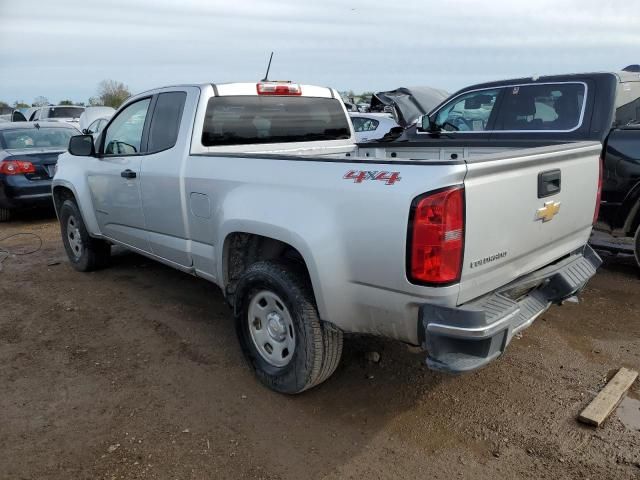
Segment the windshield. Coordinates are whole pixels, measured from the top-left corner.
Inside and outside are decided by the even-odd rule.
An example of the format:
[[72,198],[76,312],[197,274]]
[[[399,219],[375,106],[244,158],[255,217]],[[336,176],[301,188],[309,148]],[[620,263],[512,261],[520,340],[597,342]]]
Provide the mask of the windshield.
[[51,148],[57,148],[62,150],[66,150],[68,146],[70,137],[78,133],[72,128],[40,127],[42,128],[15,129],[0,131],[0,144],[6,149]]
[[49,107],[48,112],[47,118],[79,118],[83,112],[85,108],[79,107],[56,106],[58,107]]
[[209,100],[203,127],[202,142],[204,146],[221,146],[251,144],[284,143],[329,140],[349,139],[351,134],[349,124],[341,103],[336,99],[308,97],[268,96],[231,96],[229,97],[214,97]]

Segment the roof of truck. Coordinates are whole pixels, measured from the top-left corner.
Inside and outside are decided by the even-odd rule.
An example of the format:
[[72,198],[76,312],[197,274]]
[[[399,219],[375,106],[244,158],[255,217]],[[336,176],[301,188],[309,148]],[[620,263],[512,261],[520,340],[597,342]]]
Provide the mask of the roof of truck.
[[142,94],[154,92],[164,89],[186,87],[194,87],[202,89],[213,88],[217,96],[231,96],[233,95],[246,96],[258,95],[257,89],[257,85],[261,83],[276,83],[286,85],[295,85],[299,86],[302,92],[300,96],[307,97],[314,97],[337,98],[334,89],[329,87],[325,87],[286,81],[272,80],[264,82],[260,81],[248,82],[209,83],[199,83],[187,84],[169,85],[156,88],[141,92],[133,96],[137,97]]

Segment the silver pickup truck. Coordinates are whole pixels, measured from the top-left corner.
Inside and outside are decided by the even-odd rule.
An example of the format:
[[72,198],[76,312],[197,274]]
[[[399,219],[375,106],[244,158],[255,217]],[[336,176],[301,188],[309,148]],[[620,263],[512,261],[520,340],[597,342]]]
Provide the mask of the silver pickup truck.
[[546,308],[580,292],[601,262],[587,244],[599,195],[599,157],[602,147],[596,142],[495,152],[463,158],[393,158],[380,151],[380,158],[359,157],[345,107],[333,89],[288,83],[266,82],[177,86],[148,91],[128,99],[95,140],[89,134],[71,138],[68,153],[61,155],[53,182],[53,193],[64,244],[71,263],[77,270],[87,271],[107,266],[112,245],[119,245],[219,285],[232,308],[241,346],[256,375],[266,386],[283,393],[299,393],[328,379],[340,361],[344,333],[365,333],[389,337],[425,348],[428,366],[439,371],[464,372],[480,368],[500,356],[516,333],[529,326]]

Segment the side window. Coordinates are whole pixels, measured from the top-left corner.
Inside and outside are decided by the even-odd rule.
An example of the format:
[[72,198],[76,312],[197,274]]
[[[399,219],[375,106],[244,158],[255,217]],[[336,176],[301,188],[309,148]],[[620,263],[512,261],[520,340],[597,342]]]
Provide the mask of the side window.
[[545,84],[505,87],[505,92],[496,123],[496,130],[521,131],[567,131],[576,129],[580,126],[585,99],[585,85],[578,83],[566,83],[564,84]]
[[352,120],[355,132],[360,132],[373,131],[377,129],[379,124],[378,120],[362,117],[352,117],[351,120]]
[[625,82],[618,84],[616,103],[615,124],[620,126],[625,125],[640,124],[640,82]]
[[474,132],[485,131],[492,111],[499,93],[499,89],[493,90],[485,90],[464,94],[454,100],[438,112],[436,119],[436,124],[446,131],[467,131]]
[[149,131],[148,152],[156,152],[172,148],[176,142],[183,110],[186,99],[186,92],[171,92],[159,94],[152,117]]
[[141,145],[143,131],[149,105],[151,99],[147,98],[136,102],[126,107],[114,120],[109,126],[105,133],[104,150],[104,154],[109,155],[126,155],[139,153]]

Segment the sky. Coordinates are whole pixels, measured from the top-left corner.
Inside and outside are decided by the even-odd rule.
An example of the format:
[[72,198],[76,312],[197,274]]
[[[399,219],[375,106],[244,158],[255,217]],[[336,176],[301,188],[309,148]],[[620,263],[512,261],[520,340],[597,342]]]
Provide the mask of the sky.
[[53,102],[65,99],[84,101],[96,94],[98,83],[105,78],[124,82],[133,93],[160,86],[184,83],[251,81],[262,79],[270,51],[275,51],[270,77],[355,91],[380,91],[404,86],[425,85],[452,91],[482,81],[547,74],[621,69],[630,63],[640,63],[640,0],[485,0],[407,0],[400,2],[352,0],[179,0],[0,0],[0,100],[12,103],[18,99],[30,103],[41,94]]

